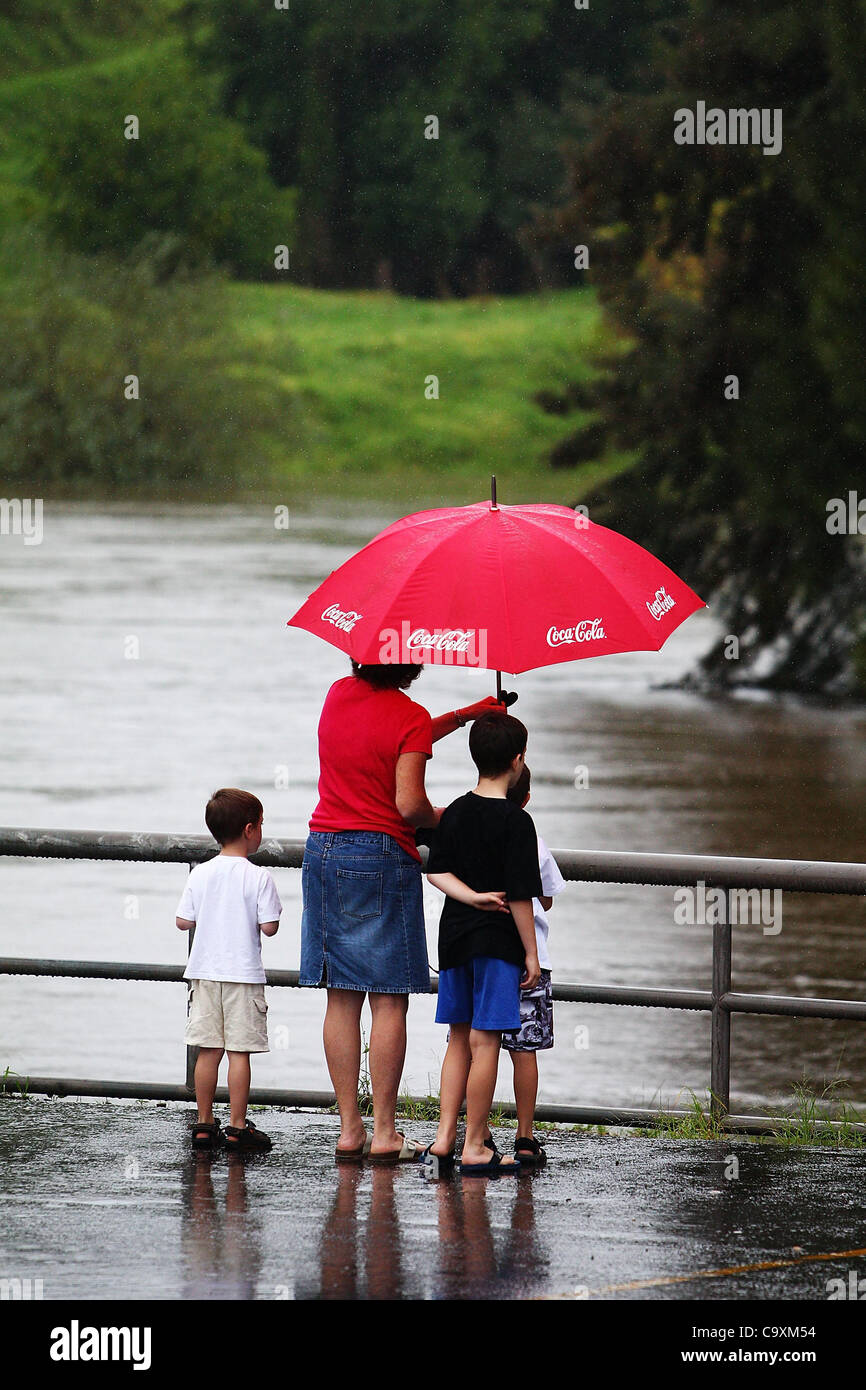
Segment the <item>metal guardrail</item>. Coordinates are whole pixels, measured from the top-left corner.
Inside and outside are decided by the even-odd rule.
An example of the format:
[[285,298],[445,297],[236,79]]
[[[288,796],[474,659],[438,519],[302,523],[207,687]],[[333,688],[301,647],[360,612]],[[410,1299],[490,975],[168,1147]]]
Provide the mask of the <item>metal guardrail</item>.
[[[731,911],[726,922],[713,924],[712,985],[710,991],[580,984],[555,984],[553,998],[563,1002],[708,1011],[711,1015],[711,1109],[730,1130],[763,1133],[775,1127],[772,1117],[730,1115],[730,1046],[732,1014],[742,1013],[866,1021],[866,1001],[749,994],[731,991]],[[704,886],[728,890],[756,888],[866,896],[866,864],[624,852],[552,850],[566,880],[670,886]],[[0,828],[0,857],[196,864],[216,855],[218,848],[209,837],[138,833],[109,833]],[[183,966],[117,962],[15,958],[0,958],[0,974],[156,981],[183,981]],[[195,1049],[188,1048],[186,1083],[179,1086],[52,1077],[27,1077],[26,1090],[43,1094],[184,1100],[192,1098]],[[539,1105],[538,1119],[593,1124],[652,1124],[659,1112],[647,1108]],[[334,1105],[333,1093],[260,1088],[251,1092],[252,1103],[322,1108]],[[304,841],[269,839],[251,861],[270,867],[301,868]],[[298,971],[267,970],[267,981],[270,986],[298,988]],[[220,1087],[216,1098],[226,1100],[227,1092]],[[685,1111],[665,1110],[665,1115],[684,1115]],[[421,848],[422,863],[426,865],[427,851]],[[5,1089],[15,1089],[17,1083],[7,1081]],[[514,1106],[503,1107],[504,1112],[514,1114]]]

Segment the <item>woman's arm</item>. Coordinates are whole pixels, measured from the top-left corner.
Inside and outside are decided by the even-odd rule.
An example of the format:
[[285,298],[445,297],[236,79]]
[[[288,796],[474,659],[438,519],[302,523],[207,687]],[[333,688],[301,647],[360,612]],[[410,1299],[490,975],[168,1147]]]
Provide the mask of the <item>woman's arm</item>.
[[483,714],[492,712],[507,713],[506,705],[497,701],[492,695],[482,700],[446,713],[432,719],[432,740],[435,742]]
[[424,752],[415,751],[399,754],[396,765],[396,783],[395,802],[400,815],[415,829],[437,826],[442,812],[431,804],[425,790],[424,780],[427,757]]

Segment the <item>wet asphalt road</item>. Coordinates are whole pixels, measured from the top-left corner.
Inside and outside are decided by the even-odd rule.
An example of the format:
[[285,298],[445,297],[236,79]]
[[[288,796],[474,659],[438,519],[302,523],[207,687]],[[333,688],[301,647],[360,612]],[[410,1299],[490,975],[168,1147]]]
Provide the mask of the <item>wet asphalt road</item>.
[[[42,1279],[44,1299],[494,1299],[565,1298],[667,1300],[828,1300],[827,1280],[865,1275],[866,1235],[863,1195],[866,1155],[730,1142],[700,1143],[566,1132],[548,1136],[548,1167],[519,1177],[430,1179],[418,1165],[383,1170],[334,1166],[337,1120],[319,1113],[258,1112],[254,1119],[275,1139],[272,1154],[247,1160],[195,1156],[188,1147],[189,1109],[182,1107],[15,1098],[0,1101],[0,1277]],[[407,1132],[425,1141],[433,1137],[431,1124],[406,1125]],[[502,1148],[510,1141],[506,1130],[496,1132]]]

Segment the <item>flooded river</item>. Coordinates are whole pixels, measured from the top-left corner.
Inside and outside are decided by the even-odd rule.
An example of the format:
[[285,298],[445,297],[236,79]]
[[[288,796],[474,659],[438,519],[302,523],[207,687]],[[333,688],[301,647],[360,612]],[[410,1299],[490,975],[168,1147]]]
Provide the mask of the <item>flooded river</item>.
[[[45,507],[42,544],[0,536],[0,619],[2,623],[0,824],[64,829],[204,833],[203,806],[214,787],[238,784],[261,796],[267,836],[304,838],[317,791],[316,724],[327,686],[348,671],[348,658],[285,621],[319,581],[397,515],[333,502],[277,531],[270,509]],[[690,618],[662,652],[579,661],[504,680],[521,694],[515,712],[527,723],[534,793],[528,809],[550,847],[747,855],[863,861],[866,856],[866,713],[765,698],[713,699],[657,687],[688,669],[717,633],[711,613]],[[185,992],[181,985],[0,977],[0,1071],[172,1082],[183,1081]],[[0,951],[3,955],[181,962],[186,942],[173,924],[185,867],[3,859]],[[558,1005],[556,1048],[541,1058],[541,1100],[644,1105],[703,1092],[709,1081],[709,1017],[661,1010]],[[570,883],[550,913],[554,977],[563,981],[709,988],[711,928],[676,923],[672,889]],[[780,932],[744,925],[734,929],[734,989],[862,999],[866,961],[866,909],[861,899],[785,894]],[[734,1017],[732,1104],[741,1109],[779,1102],[804,1075],[821,1087],[836,1078],[850,1081],[849,1099],[866,1104],[866,1029],[863,1025],[778,1018]],[[270,1012],[273,1051],[254,1063],[254,1085],[328,1087],[320,1039],[322,992],[273,989]],[[433,999],[413,997],[405,1081],[414,1093],[437,1084],[445,1030],[433,1024]],[[427,667],[410,694],[436,714],[492,692],[493,673]],[[431,801],[443,805],[475,783],[464,729],[438,743],[426,778]],[[263,943],[267,966],[298,967],[301,874],[275,872],[285,909],[279,936]],[[428,933],[433,964],[440,896],[425,884]],[[510,1064],[502,1062],[498,1095],[508,1096]]]

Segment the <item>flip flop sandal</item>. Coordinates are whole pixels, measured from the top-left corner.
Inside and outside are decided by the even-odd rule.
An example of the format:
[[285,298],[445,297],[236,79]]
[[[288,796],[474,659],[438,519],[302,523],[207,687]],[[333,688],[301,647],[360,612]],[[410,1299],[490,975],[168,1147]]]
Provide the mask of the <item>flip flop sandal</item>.
[[239,1152],[248,1153],[269,1151],[272,1147],[272,1140],[263,1132],[258,1130],[251,1120],[247,1119],[243,1128],[225,1126],[225,1147],[228,1152]]
[[372,1142],[372,1135],[365,1131],[365,1139],[361,1145],[351,1149],[335,1147],[335,1162],[340,1163],[361,1163],[369,1155]]
[[443,1155],[432,1154],[432,1144],[426,1147],[419,1156],[422,1163],[434,1170],[434,1174],[453,1170],[456,1162],[454,1149]]
[[485,1164],[467,1164],[461,1161],[459,1167],[461,1174],[472,1175],[488,1175],[497,1174],[504,1175],[510,1173],[519,1173],[521,1168],[520,1160],[516,1160],[512,1163],[503,1163],[502,1154],[494,1153],[490,1161]]
[[222,1137],[220,1121],[216,1119],[212,1122],[196,1122],[191,1127],[191,1141],[193,1149],[202,1150],[212,1150],[218,1147]]
[[545,1150],[534,1137],[520,1137],[515,1141],[514,1154],[521,1161],[527,1165],[543,1166],[546,1162],[547,1156]]
[[401,1133],[402,1145],[400,1150],[382,1154],[375,1154],[371,1152],[368,1156],[368,1161],[371,1165],[384,1166],[394,1166],[401,1162],[418,1162],[424,1151],[424,1147],[415,1140],[408,1139]]

